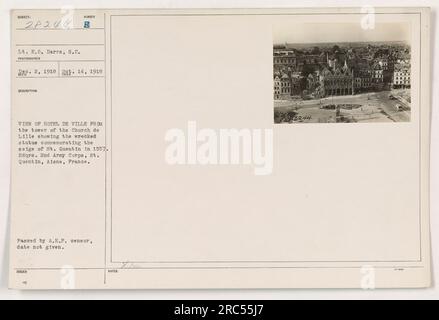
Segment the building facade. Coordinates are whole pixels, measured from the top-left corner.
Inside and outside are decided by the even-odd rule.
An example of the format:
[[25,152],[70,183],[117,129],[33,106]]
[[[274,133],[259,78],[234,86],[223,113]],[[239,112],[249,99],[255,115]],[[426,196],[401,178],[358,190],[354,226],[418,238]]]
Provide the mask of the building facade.
[[330,68],[326,68],[322,71],[320,75],[321,89],[321,94],[324,96],[353,95],[355,91],[354,72],[348,66],[346,62],[344,66],[340,68],[335,66],[331,69]]
[[289,76],[287,74],[283,73],[284,74],[279,74],[275,76],[274,81],[274,98],[277,100],[282,100],[291,98],[292,92],[291,80]]
[[411,74],[410,65],[406,65],[406,64],[403,65],[399,64],[401,65],[396,65],[395,68],[393,76],[393,82],[392,84],[394,88],[410,88],[411,86]]
[[285,67],[295,67],[297,64],[297,60],[296,56],[293,52],[288,51],[284,52],[276,52],[273,56],[273,64],[275,69],[281,69]]

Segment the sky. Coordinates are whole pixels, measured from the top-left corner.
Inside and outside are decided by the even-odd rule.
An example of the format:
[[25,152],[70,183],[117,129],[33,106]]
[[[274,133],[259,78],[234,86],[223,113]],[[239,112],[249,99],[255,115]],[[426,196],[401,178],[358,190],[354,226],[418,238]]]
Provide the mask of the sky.
[[273,26],[273,39],[275,44],[292,43],[320,43],[343,42],[369,42],[392,41],[403,41],[409,43],[410,39],[410,25],[407,23],[380,23],[375,24],[375,29],[371,29],[363,30],[360,23],[314,23],[310,24],[306,23],[297,24],[289,23],[280,23]]

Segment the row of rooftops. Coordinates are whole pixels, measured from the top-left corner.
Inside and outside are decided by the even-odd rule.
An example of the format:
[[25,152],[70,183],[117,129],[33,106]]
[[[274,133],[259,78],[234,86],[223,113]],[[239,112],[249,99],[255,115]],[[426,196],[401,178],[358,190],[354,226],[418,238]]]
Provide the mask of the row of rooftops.
[[336,57],[343,59],[353,58],[357,57],[366,60],[370,61],[377,60],[390,60],[395,61],[399,59],[410,59],[410,53],[403,51],[392,51],[387,54],[380,54],[376,57],[374,52],[359,52],[355,53],[350,50],[346,52],[339,52],[335,53],[326,51],[322,51],[322,52],[318,54],[308,53],[299,52],[294,49],[283,50],[275,49],[273,53],[274,57],[295,57],[298,59],[308,59],[313,58],[317,59],[325,57],[325,56],[330,59],[334,59]]
[[[381,71],[382,67],[376,64],[371,68],[369,64],[363,65],[360,67],[354,67],[346,61],[343,65],[338,64],[333,62],[332,65],[330,64],[322,66],[318,66],[318,69],[308,75],[308,77],[319,76],[327,77],[332,76],[353,76],[357,77],[372,76],[373,72],[377,70]],[[274,71],[274,78],[278,77],[280,79],[302,78],[301,72],[291,68],[287,70]],[[400,69],[403,70],[408,67],[406,65]]]
[[[379,70],[383,70],[383,66],[378,62],[370,63],[366,61],[353,61],[345,60],[343,62],[336,60],[329,60],[325,63],[318,63],[313,65],[315,71],[323,72],[327,70],[326,72],[335,73],[351,73],[352,71],[359,72],[364,70],[368,71]],[[289,66],[287,72],[300,72],[300,67],[299,69],[295,66]]]

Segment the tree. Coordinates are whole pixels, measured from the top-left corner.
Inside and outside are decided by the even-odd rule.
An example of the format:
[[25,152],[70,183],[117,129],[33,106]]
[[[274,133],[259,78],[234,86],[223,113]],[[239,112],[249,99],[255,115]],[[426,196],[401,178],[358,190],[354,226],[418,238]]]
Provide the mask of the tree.
[[305,77],[307,77],[309,74],[314,72],[314,70],[313,66],[308,64],[304,64],[303,67],[302,71],[302,75]]
[[319,47],[317,46],[313,47],[313,48],[311,52],[312,54],[317,55],[321,53],[321,51]]

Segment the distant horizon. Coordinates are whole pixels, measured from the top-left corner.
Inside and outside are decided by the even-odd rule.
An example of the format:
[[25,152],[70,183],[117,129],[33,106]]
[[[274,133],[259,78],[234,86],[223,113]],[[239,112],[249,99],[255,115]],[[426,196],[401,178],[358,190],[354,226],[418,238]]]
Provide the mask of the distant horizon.
[[302,43],[285,42],[279,43],[273,43],[273,46],[282,46],[286,45],[291,46],[300,46],[305,47],[309,46],[328,45],[336,45],[357,44],[404,44],[410,46],[410,42],[403,40],[398,40],[396,41],[346,41],[342,42],[338,41],[326,42]]

